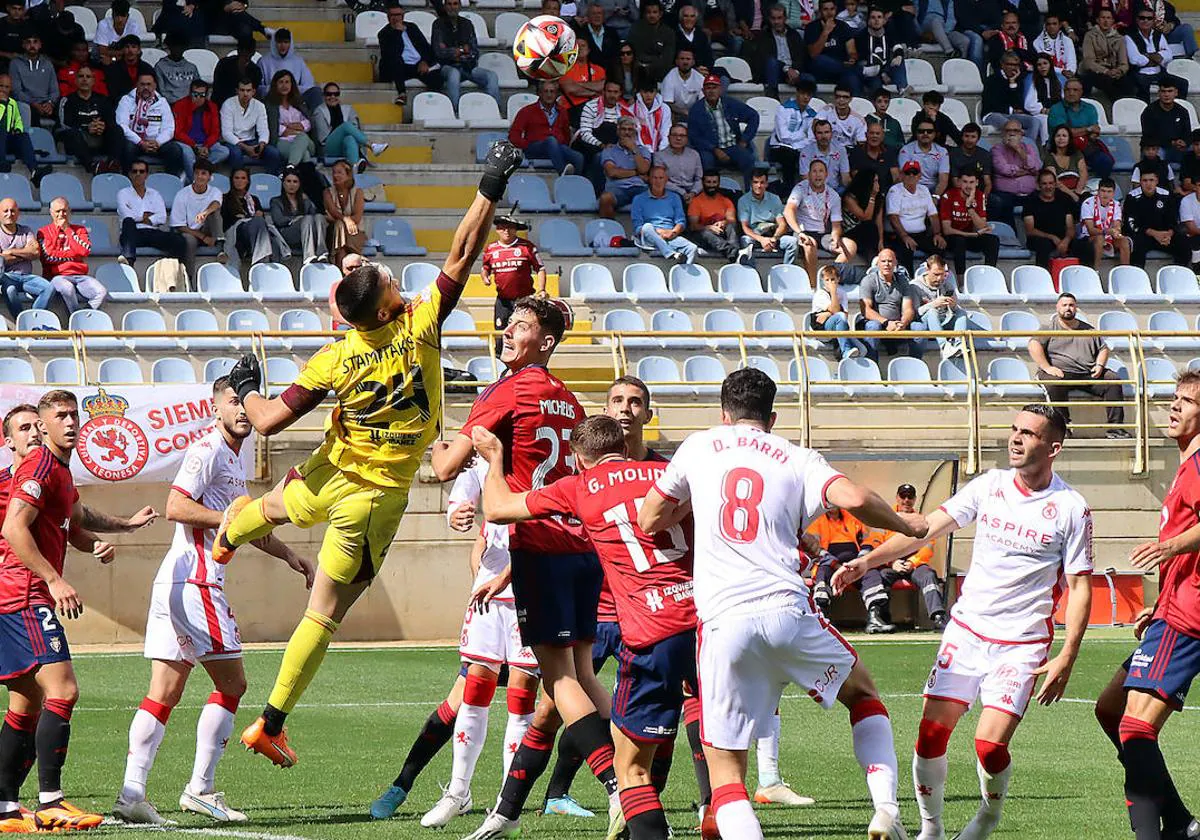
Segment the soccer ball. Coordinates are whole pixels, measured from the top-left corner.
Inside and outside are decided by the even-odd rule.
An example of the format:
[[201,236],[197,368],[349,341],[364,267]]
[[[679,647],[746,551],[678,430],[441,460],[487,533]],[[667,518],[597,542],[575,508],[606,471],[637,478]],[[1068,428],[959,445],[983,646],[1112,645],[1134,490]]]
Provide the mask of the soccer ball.
[[551,15],[543,15],[534,18],[521,26],[514,39],[513,56],[519,70],[532,79],[556,79],[568,72],[575,63],[577,56],[576,38],[573,30],[564,20]]

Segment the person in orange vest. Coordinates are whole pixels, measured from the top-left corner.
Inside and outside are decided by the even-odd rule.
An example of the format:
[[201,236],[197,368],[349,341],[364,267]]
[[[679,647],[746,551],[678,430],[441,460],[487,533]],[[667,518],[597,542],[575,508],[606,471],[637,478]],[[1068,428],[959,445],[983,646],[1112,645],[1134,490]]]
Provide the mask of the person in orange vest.
[[[931,563],[934,555],[932,542],[923,546],[910,556],[896,561],[892,565],[872,570],[863,576],[861,587],[863,600],[868,612],[867,633],[893,632],[896,626],[891,623],[889,593],[891,587],[901,580],[909,580],[921,591],[932,625],[939,632],[945,629],[947,622],[944,595],[944,581],[938,576]],[[894,509],[899,512],[916,512],[916,488],[906,482],[898,487]],[[894,533],[886,531],[874,531],[865,538],[869,548],[874,548],[889,539]]]
[[821,551],[816,561],[815,583],[813,589],[813,597],[816,604],[824,613],[828,611],[832,597],[830,582],[836,564],[846,563],[858,557],[867,546],[866,541],[870,531],[866,526],[850,513],[834,507],[812,523],[806,532],[819,539]]

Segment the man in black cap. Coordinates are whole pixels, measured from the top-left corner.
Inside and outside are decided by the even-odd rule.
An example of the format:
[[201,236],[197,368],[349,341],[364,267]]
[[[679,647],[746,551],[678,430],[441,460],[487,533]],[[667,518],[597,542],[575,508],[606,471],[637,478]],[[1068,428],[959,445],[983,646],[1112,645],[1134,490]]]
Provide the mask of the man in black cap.
[[[483,250],[481,275],[484,285],[496,285],[497,297],[494,309],[495,328],[500,331],[504,330],[518,300],[531,295],[545,298],[547,273],[536,247],[529,239],[518,234],[529,229],[529,225],[515,217],[515,211],[505,215],[497,215],[494,222],[498,238]],[[500,351],[501,337],[497,336],[497,355]]]

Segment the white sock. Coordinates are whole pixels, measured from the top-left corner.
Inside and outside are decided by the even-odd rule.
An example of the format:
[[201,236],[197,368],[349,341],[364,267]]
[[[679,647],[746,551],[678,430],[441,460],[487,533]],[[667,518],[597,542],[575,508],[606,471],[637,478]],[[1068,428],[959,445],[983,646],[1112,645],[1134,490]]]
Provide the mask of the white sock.
[[733,840],[763,840],[764,836],[761,827],[754,814],[752,806],[748,800],[744,799],[723,804],[716,810],[715,817],[721,837]]
[[778,784],[782,781],[779,771],[779,755],[781,732],[781,718],[777,711],[770,724],[770,733],[757,739],[756,748],[758,787],[763,788]]
[[155,715],[140,707],[135,713],[129,732],[129,747],[124,778],[120,796],[121,800],[128,803],[137,802],[146,798],[146,786],[148,775],[165,733],[165,726]]
[[980,782],[981,804],[976,816],[967,828],[976,830],[968,836],[975,838],[984,838],[991,834],[999,823],[1004,800],[1006,796],[1012,771],[1011,761],[1005,769],[994,775],[989,774],[984,768],[981,763],[977,762],[977,772]]
[[860,720],[852,726],[853,747],[856,758],[865,771],[868,788],[876,809],[883,808],[898,809],[897,796],[897,765],[892,728],[888,716],[881,714],[872,714]]
[[517,714],[509,711],[502,752],[503,774],[502,779],[507,777],[515,753],[519,746],[532,721],[532,714]]
[[922,832],[936,835],[942,831],[942,820],[945,786],[948,773],[948,758],[946,754],[933,758],[924,758],[914,753],[913,764],[913,781],[916,799],[922,820]]
[[460,707],[456,720],[452,743],[453,747],[452,778],[447,792],[460,798],[466,797],[470,791],[470,783],[486,737],[489,707],[471,705],[465,702]]
[[215,776],[216,766],[222,756],[234,726],[235,713],[224,705],[216,702],[211,697],[203,708],[197,724],[196,741],[196,752],[192,775],[187,787],[188,792],[199,795],[215,792]]

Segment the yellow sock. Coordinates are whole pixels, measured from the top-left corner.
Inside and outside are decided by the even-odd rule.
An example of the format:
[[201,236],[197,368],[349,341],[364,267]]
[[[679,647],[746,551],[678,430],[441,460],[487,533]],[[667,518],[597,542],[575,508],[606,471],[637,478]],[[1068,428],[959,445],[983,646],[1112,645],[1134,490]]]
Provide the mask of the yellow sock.
[[306,610],[302,620],[289,640],[277,678],[268,701],[269,705],[285,713],[290,713],[314,677],[322,662],[333,634],[337,630],[339,623],[312,610]]
[[231,546],[239,547],[252,541],[269,535],[276,526],[268,520],[264,512],[264,498],[259,498],[246,505],[233,519],[226,530],[224,537]]

